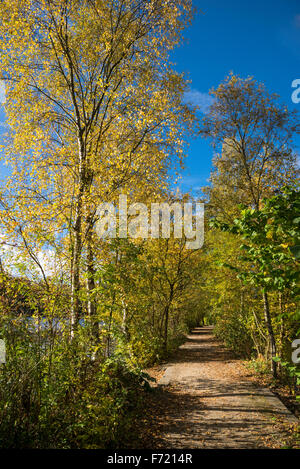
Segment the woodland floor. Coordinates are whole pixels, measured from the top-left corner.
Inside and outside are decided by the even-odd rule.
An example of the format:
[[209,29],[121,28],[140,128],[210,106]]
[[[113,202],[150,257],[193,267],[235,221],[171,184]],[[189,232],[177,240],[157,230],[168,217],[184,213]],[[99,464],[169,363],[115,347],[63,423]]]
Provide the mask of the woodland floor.
[[153,368],[147,371],[159,381],[145,404],[145,419],[140,423],[141,427],[139,447],[151,449],[162,448],[194,449],[199,448],[219,449],[231,448],[242,449],[299,447],[295,439],[296,430],[300,422],[269,389],[255,383],[242,363],[215,338],[211,327],[195,328],[167,365]]

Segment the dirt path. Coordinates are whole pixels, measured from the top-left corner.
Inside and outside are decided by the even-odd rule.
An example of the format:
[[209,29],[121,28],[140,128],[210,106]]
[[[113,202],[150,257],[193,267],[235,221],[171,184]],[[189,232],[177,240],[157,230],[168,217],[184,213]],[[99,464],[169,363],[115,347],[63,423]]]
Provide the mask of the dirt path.
[[210,327],[196,328],[188,337],[186,343],[182,345],[171,363],[167,367],[164,374],[159,383],[159,413],[156,417],[157,428],[160,435],[160,448],[250,448],[281,447],[287,444],[287,435],[299,422],[269,390],[256,385],[247,377],[247,372],[238,360],[216,340]]

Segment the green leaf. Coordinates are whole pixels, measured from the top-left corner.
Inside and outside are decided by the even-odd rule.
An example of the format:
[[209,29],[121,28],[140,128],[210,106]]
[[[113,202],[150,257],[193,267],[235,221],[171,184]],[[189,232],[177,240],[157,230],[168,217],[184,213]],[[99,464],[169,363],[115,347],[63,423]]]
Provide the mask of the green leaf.
[[300,245],[296,245],[296,246],[289,247],[290,250],[296,259],[300,259]]

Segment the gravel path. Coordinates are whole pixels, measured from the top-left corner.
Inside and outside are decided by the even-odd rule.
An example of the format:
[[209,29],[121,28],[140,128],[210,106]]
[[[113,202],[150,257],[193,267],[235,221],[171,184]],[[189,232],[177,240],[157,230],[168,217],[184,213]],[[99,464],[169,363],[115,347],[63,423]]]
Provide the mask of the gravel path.
[[236,358],[217,341],[213,335],[211,327],[196,328],[187,338],[187,342],[181,346],[173,360],[167,367],[164,374],[159,382],[161,405],[162,411],[157,422],[162,439],[161,448],[266,448],[278,448],[286,445],[289,432],[293,431],[299,422],[297,418],[293,416],[275,395],[265,388],[259,387],[250,380],[246,370]]

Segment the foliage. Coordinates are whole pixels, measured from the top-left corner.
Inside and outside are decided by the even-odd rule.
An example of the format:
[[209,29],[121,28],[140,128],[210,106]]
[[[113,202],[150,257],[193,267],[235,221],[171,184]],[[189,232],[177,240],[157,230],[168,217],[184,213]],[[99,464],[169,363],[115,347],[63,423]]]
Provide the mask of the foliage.
[[116,202],[120,194],[127,194],[129,202],[156,201],[169,199],[170,167],[176,172],[182,165],[187,134],[191,133],[196,119],[194,109],[183,101],[188,84],[183,75],[175,71],[169,57],[171,51],[180,43],[183,29],[191,19],[191,0],[142,2],[138,0],[115,1],[41,0],[3,0],[0,12],[0,76],[6,86],[7,135],[1,156],[10,167],[9,175],[0,191],[1,268],[0,305],[2,335],[7,344],[7,363],[0,368],[1,447],[119,447],[133,431],[133,424],[147,381],[142,369],[169,353],[186,330],[185,314],[180,308],[187,293],[190,260],[181,243],[174,239],[151,244],[140,238],[130,243],[121,238],[105,242],[97,237],[98,206],[104,202]]
[[299,276],[299,267],[297,262],[300,239],[298,226],[300,222],[299,214],[300,204],[299,191],[293,188],[286,187],[281,194],[266,200],[262,208],[258,210],[246,208],[241,211],[241,217],[234,220],[234,224],[230,225],[216,221],[212,223],[222,229],[242,236],[245,241],[240,247],[243,251],[242,260],[253,266],[251,270],[239,273],[239,277],[244,281],[257,286],[262,286],[264,290],[276,290],[280,291],[286,288],[291,289],[296,296],[299,292],[298,282]]
[[231,74],[217,88],[210,91],[215,100],[208,113],[204,118],[200,131],[203,136],[210,138],[217,153],[214,160],[214,169],[211,176],[211,185],[207,190],[215,216],[232,222],[239,204],[244,204],[250,207],[259,208],[263,198],[272,196],[273,191],[293,182],[297,174],[296,163],[296,155],[293,149],[294,138],[299,130],[299,119],[296,111],[291,111],[281,103],[278,96],[268,92],[263,84],[256,81],[253,77],[244,78]]
[[300,400],[300,371],[296,364],[292,364],[279,358],[280,357],[275,357],[274,360],[278,363],[279,363],[284,373],[285,382],[287,382],[290,388],[290,391],[295,395],[297,400]]
[[221,339],[226,346],[235,352],[238,356],[245,357],[249,357],[253,349],[253,341],[248,327],[245,321],[248,319],[244,317],[238,312],[235,312],[230,315],[222,316],[218,319],[218,321],[214,330],[216,335]]
[[60,330],[56,332],[52,343],[49,342],[49,329],[37,330],[37,321],[34,326],[22,318],[16,320],[2,321],[2,335],[5,339],[7,347],[7,362],[2,367],[0,375],[1,385],[0,405],[1,409],[1,428],[0,439],[2,448],[70,448],[115,447],[126,443],[126,436],[129,430],[133,431],[134,420],[138,414],[143,393],[142,386],[144,378],[137,368],[130,367],[117,356],[111,359],[99,358],[94,361],[90,360],[89,344],[87,340],[70,344],[65,331]]
[[298,128],[297,117],[252,78],[244,79],[231,75],[213,93],[215,98],[209,114],[204,117],[200,133],[212,139],[219,153],[215,158],[207,207],[214,222],[207,230],[205,245],[202,250],[187,250],[185,238],[176,238],[171,228],[169,239],[123,238],[119,225],[116,239],[100,239],[96,232],[99,204],[106,202],[116,204],[120,194],[126,194],[130,203],[194,202],[188,194],[174,194],[170,188],[170,173],[177,174],[183,163],[187,134],[192,133],[196,122],[195,110],[184,103],[188,82],[174,70],[168,55],[181,40],[182,31],[191,18],[191,0],[124,1],[34,0],[2,0],[0,14],[0,74],[7,87],[6,112],[9,126],[3,156],[12,171],[0,191],[1,258],[0,263],[0,333],[7,346],[7,362],[0,367],[0,447],[5,448],[121,448],[134,436],[135,421],[141,416],[144,395],[150,388],[146,367],[166,358],[178,346],[189,329],[204,323],[215,324],[215,333],[237,354],[250,358],[262,369],[269,352],[268,334],[277,348],[281,366],[290,382],[297,384],[299,370],[289,364],[288,346],[299,328],[298,296],[299,240],[299,194],[293,183],[296,173],[292,139]]

